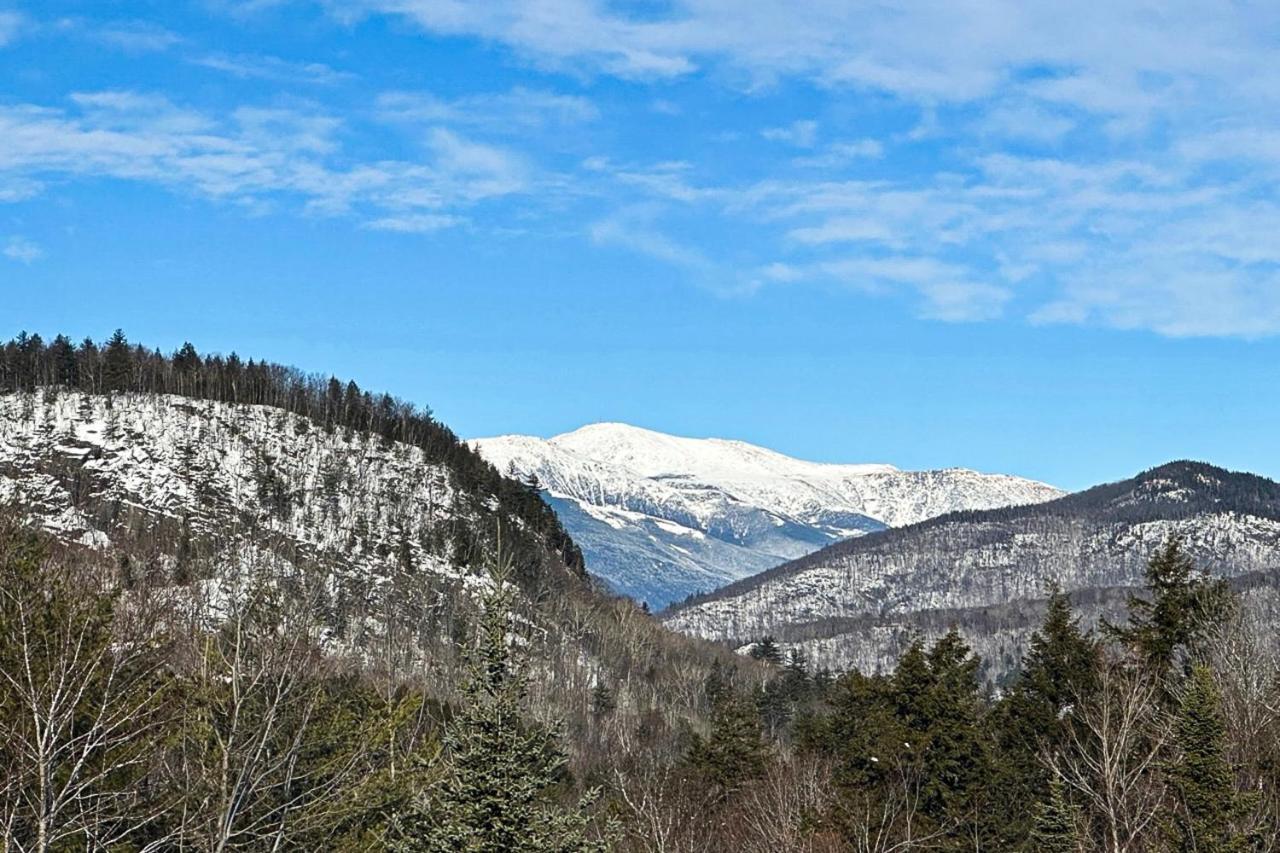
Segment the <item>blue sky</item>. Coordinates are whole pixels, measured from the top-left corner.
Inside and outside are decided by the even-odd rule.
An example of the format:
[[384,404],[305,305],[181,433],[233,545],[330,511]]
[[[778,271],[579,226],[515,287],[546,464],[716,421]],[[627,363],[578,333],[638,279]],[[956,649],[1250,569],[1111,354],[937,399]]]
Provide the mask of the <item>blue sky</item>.
[[807,458],[1010,471],[1076,488],[1185,456],[1280,477],[1280,203],[1280,8],[1273,3],[948,3],[733,0],[485,0],[0,3],[0,330],[104,336],[117,326],[150,345],[239,352],[344,376],[430,406],[462,435],[558,432],[597,420],[619,420],[682,434],[739,437]]

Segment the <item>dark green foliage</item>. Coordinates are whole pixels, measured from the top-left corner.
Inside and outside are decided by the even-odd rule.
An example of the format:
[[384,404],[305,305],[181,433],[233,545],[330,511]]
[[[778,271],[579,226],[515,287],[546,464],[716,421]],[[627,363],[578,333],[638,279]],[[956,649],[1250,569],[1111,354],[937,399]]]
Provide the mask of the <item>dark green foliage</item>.
[[751,657],[757,660],[761,660],[780,665],[783,661],[783,655],[775,639],[771,636],[765,636],[755,643],[752,647],[750,653]]
[[1183,550],[1181,539],[1173,538],[1150,559],[1146,572],[1147,587],[1151,597],[1130,596],[1128,604],[1129,620],[1125,627],[1107,626],[1114,636],[1131,647],[1158,672],[1166,672],[1178,659],[1179,654],[1189,649],[1207,629],[1225,616],[1230,602],[1229,591],[1224,581],[1211,579],[1201,574]]
[[1042,756],[1062,751],[1069,743],[1069,727],[1074,725],[1073,707],[1091,697],[1096,687],[1100,648],[1096,641],[1082,631],[1072,614],[1068,597],[1054,586],[1051,591],[1043,626],[1033,635],[1020,672],[1009,691],[993,712],[993,724],[997,753],[992,789],[999,834],[1009,844],[1026,835],[1030,819],[1025,805],[1029,802],[1045,802],[1050,797],[1049,778]]
[[1046,799],[1036,804],[1030,834],[1030,849],[1042,853],[1077,853],[1080,849],[1080,811],[1067,800],[1065,785],[1055,778],[1049,785]]
[[587,801],[567,808],[557,804],[552,792],[562,776],[566,760],[551,734],[525,718],[523,706],[527,678],[508,639],[513,601],[506,574],[497,574],[492,591],[486,596],[478,641],[471,652],[470,675],[464,687],[463,706],[447,726],[441,763],[428,769],[429,784],[419,792],[408,810],[397,821],[391,849],[405,852],[428,851],[435,853],[506,851],[536,853],[572,853],[605,850],[605,842],[588,839]]
[[767,759],[767,748],[762,736],[760,719],[751,703],[731,693],[725,693],[712,709],[710,734],[705,737],[696,737],[689,753],[689,764],[722,792],[728,792],[757,777],[763,772]]
[[1245,836],[1234,828],[1248,809],[1248,800],[1236,791],[1234,773],[1226,757],[1226,735],[1219,694],[1209,669],[1197,665],[1191,672],[1180,700],[1175,724],[1175,741],[1178,754],[1169,771],[1170,782],[1179,802],[1167,827],[1172,849],[1184,853],[1211,851],[1215,853],[1233,853],[1247,849]]
[[839,679],[827,693],[830,712],[804,726],[801,747],[809,752],[831,756],[835,761],[835,781],[840,794],[835,819],[851,845],[870,831],[867,822],[874,814],[875,832],[905,844],[907,837],[933,836],[933,845],[942,849],[973,849],[973,838],[990,834],[983,821],[984,796],[992,774],[977,678],[978,661],[954,630],[928,649],[918,640],[905,651],[892,678],[851,673]]
[[597,720],[603,719],[613,713],[617,707],[617,701],[613,691],[602,681],[593,690],[591,696],[591,713],[593,718]]
[[122,391],[131,390],[133,385],[133,354],[122,330],[117,329],[108,341],[104,350],[103,377],[104,391]]

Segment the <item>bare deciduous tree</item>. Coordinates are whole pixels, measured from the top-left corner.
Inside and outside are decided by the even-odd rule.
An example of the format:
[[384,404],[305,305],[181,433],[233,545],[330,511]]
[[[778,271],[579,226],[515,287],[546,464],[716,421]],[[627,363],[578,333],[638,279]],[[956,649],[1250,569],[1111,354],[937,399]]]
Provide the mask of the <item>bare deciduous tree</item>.
[[72,844],[90,849],[108,849],[152,822],[162,807],[130,783],[152,758],[150,739],[164,722],[166,676],[161,672],[155,616],[140,599],[130,614],[117,605],[116,596],[100,588],[100,579],[81,567],[47,559],[25,535],[9,530],[3,539],[8,545],[0,557],[0,780],[0,819],[4,850],[42,852]]
[[1155,675],[1127,658],[1109,658],[1102,663],[1095,695],[1071,708],[1077,725],[1071,726],[1067,750],[1047,757],[1051,771],[1079,796],[1094,824],[1103,849],[1111,853],[1134,853],[1152,848],[1157,819],[1166,795],[1159,768],[1170,739],[1172,720],[1162,707],[1163,682]]

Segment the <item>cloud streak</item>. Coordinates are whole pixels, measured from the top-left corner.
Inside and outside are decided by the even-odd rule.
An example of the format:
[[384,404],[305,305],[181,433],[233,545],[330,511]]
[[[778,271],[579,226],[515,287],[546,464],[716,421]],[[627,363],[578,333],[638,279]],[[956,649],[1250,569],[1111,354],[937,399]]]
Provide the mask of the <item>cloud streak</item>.
[[104,177],[164,185],[172,190],[261,210],[293,200],[303,212],[331,216],[350,215],[393,230],[435,230],[462,221],[457,213],[489,199],[524,191],[528,179],[521,158],[496,146],[480,143],[445,128],[435,128],[423,143],[421,160],[351,161],[340,141],[344,122],[324,113],[291,109],[243,107],[221,114],[184,108],[159,95],[129,91],[74,93],[67,108],[24,106],[0,108],[0,134],[7,142],[0,150],[0,187],[33,195],[43,184],[85,177]]

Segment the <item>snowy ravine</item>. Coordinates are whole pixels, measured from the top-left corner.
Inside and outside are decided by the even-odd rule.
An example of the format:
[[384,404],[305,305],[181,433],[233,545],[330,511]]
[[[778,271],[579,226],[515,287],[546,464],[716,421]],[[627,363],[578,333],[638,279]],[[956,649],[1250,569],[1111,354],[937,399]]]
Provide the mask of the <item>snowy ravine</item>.
[[1045,484],[1009,476],[984,474],[961,469],[909,472],[886,465],[825,464],[800,460],[740,441],[682,438],[622,424],[602,423],[548,439],[517,435],[473,440],[471,444],[500,471],[536,480],[585,554],[588,569],[618,591],[657,608],[765,570],[842,540],[891,527],[907,525],[954,511],[1036,503],[1060,497],[1063,492]]
[[957,515],[836,545],[728,587],[663,615],[667,626],[694,635],[741,644],[769,635],[806,650],[816,663],[835,667],[886,668],[915,633],[936,636],[955,624],[999,669],[1011,667],[1037,620],[1047,584],[1053,582],[1072,595],[1087,621],[1117,613],[1125,589],[1140,587],[1148,557],[1173,536],[1181,537],[1190,556],[1211,574],[1234,579],[1241,590],[1275,590],[1280,574],[1280,483],[1185,461],[1164,466],[1128,481],[1102,486],[1040,505]]

